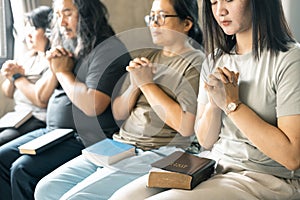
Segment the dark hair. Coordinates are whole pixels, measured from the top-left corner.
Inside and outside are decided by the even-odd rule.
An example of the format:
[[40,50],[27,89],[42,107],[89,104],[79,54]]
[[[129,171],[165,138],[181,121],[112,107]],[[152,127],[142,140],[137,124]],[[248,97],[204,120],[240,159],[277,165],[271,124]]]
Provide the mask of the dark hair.
[[196,0],[170,0],[170,1],[173,6],[175,11],[179,17],[179,18],[183,20],[187,19],[192,21],[193,25],[188,34],[188,36],[198,43],[199,44],[195,44],[195,42],[192,42],[192,45],[196,48],[202,48],[203,40],[203,34],[198,22],[199,22],[199,14],[198,1]]
[[112,28],[108,22],[108,12],[106,6],[98,0],[73,0],[73,4],[77,7],[78,11],[78,19],[77,30],[76,47],[74,53],[76,57],[83,57],[90,53],[99,43],[115,34],[114,30]]
[[40,28],[44,29],[45,32],[46,30],[46,29],[50,28],[52,18],[53,14],[53,9],[47,6],[41,6],[33,10],[25,15],[30,24],[36,28]]
[[[251,7],[252,13],[252,20],[253,30],[252,34],[253,40],[253,54],[255,58],[259,59],[260,55],[266,47],[271,53],[276,54],[280,51],[286,52],[289,48],[289,43],[296,42],[288,26],[287,22],[285,18],[281,0],[250,0]],[[203,0],[202,15],[203,13],[203,23],[204,37],[206,53],[208,54],[213,52],[216,47],[219,50],[216,55],[212,53],[213,59],[220,56],[225,53],[229,54],[232,49],[236,44],[236,40],[234,36],[226,35],[216,21],[213,15],[211,7],[211,0]]]
[[[41,28],[43,29],[47,38],[49,37],[50,30],[51,26],[51,22],[53,17],[53,9],[47,6],[41,6],[36,8],[30,12],[25,14],[25,16],[30,25],[34,26],[36,29]],[[45,51],[49,49],[50,49],[50,42],[48,38],[48,41],[45,47]]]

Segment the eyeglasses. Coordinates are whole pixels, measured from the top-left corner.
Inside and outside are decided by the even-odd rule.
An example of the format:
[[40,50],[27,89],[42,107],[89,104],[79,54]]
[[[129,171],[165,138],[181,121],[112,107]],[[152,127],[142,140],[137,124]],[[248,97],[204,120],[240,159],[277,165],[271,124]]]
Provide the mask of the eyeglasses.
[[180,17],[177,15],[168,15],[161,13],[154,15],[146,15],[145,18],[144,18],[147,25],[148,26],[150,26],[150,23],[153,22],[157,24],[159,26],[163,26],[165,23],[165,19],[168,17]]

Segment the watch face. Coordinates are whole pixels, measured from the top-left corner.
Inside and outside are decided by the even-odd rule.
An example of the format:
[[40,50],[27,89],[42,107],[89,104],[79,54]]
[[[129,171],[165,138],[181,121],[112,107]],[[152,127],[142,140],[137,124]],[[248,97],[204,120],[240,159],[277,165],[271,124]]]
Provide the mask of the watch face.
[[227,107],[229,111],[235,111],[235,110],[237,107],[238,106],[234,103],[232,102],[230,103],[229,103]]

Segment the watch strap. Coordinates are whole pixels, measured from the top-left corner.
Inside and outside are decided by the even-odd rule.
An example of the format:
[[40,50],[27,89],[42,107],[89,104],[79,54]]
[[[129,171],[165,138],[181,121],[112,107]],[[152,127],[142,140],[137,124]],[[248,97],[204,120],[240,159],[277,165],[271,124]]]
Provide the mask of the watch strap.
[[19,73],[15,73],[17,74],[13,74],[12,77],[12,81],[13,83],[18,79],[22,77],[23,77],[25,76]]

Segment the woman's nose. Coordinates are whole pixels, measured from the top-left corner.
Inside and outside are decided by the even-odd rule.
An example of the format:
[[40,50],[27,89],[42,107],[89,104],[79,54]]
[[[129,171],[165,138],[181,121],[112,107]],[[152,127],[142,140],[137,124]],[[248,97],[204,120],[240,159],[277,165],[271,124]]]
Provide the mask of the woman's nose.
[[216,15],[219,16],[224,16],[228,14],[228,10],[227,9],[224,1],[218,1],[216,11]]

